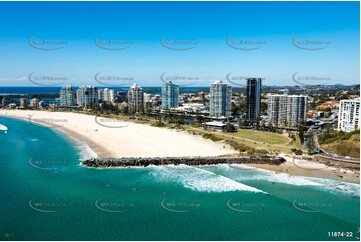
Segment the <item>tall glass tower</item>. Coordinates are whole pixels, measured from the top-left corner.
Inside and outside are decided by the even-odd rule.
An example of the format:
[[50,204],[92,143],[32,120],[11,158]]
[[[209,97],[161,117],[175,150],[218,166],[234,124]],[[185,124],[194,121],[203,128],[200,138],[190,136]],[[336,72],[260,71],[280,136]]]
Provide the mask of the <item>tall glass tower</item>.
[[144,92],[142,88],[135,83],[130,88],[128,92],[128,102],[129,112],[132,113],[140,113],[144,112]]
[[99,101],[98,96],[98,89],[99,88],[88,85],[84,85],[86,86],[81,86],[77,91],[77,100],[78,106],[87,108],[91,107],[95,105],[98,105]]
[[165,109],[175,108],[179,107],[179,100],[178,102],[179,94],[179,86],[174,84],[170,81],[167,83],[162,84],[162,108]]
[[222,81],[215,81],[215,83],[211,84],[210,91],[210,116],[216,118],[227,117],[231,116],[231,105],[232,91],[232,87],[222,83]]
[[69,85],[68,85],[61,87],[60,96],[60,105],[65,107],[70,106],[75,106],[75,92],[73,87]]
[[257,121],[260,119],[261,107],[261,93],[262,79],[260,78],[251,78],[247,79],[247,119],[251,121]]

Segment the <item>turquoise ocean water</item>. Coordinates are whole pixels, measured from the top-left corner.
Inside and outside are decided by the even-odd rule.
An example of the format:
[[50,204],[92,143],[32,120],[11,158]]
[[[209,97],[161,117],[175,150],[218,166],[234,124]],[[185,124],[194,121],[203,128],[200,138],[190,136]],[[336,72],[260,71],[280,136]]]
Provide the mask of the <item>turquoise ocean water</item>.
[[[0,123],[10,128],[7,134],[0,133],[0,175],[1,189],[0,224],[1,240],[359,240],[359,185],[315,178],[294,177],[239,165],[225,165],[201,167],[175,166],[140,168],[104,169],[85,168],[79,165],[80,161],[92,155],[87,146],[69,138],[59,131],[21,120],[0,117]],[[344,232],[337,237],[330,236],[328,232]]]

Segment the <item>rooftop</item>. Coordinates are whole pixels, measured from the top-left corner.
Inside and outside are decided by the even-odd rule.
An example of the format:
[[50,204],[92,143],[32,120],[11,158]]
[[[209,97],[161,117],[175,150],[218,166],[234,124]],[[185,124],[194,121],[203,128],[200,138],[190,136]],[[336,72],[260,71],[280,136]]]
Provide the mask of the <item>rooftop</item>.
[[226,126],[228,124],[218,121],[213,121],[211,122],[206,122],[205,124],[209,126],[213,126],[222,127]]

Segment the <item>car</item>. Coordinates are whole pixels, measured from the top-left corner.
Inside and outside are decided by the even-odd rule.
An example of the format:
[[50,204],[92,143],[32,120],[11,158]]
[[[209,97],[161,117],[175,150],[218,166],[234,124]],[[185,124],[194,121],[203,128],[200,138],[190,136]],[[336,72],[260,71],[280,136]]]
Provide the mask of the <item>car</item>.
[[350,156],[346,156],[343,158],[347,159],[351,159],[351,157]]

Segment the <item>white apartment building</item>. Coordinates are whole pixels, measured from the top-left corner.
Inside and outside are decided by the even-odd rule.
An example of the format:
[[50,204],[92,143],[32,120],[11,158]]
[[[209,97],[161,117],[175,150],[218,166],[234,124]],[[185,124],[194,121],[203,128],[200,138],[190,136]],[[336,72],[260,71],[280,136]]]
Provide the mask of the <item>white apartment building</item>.
[[85,86],[80,86],[76,93],[77,95],[77,102],[78,106],[83,107],[91,107],[98,104],[99,103],[98,94],[98,89],[99,88],[87,85]]
[[304,121],[306,117],[307,101],[307,96],[301,95],[272,94],[268,95],[268,111],[267,109],[268,122],[277,127],[296,127],[300,121]]
[[222,81],[215,81],[210,87],[210,116],[218,118],[231,116],[231,109],[232,91],[232,87],[222,83]]
[[73,87],[69,85],[68,85],[61,87],[60,96],[60,105],[63,106],[75,106],[75,91]]
[[144,103],[152,102],[152,94],[149,94],[144,92]]
[[40,100],[36,98],[34,98],[30,100],[30,107],[37,108],[39,107],[39,104]]
[[115,90],[106,88],[104,89],[100,89],[98,90],[98,94],[99,100],[114,104],[115,102],[116,97],[116,93]]
[[360,99],[355,99],[353,100],[341,100],[340,102],[338,118],[338,126],[337,130],[339,131],[350,132],[360,128],[360,121],[359,123],[360,117]]
[[135,83],[130,88],[128,92],[128,104],[129,112],[132,113],[136,113],[143,112],[144,110],[144,92],[142,88],[140,87]]

